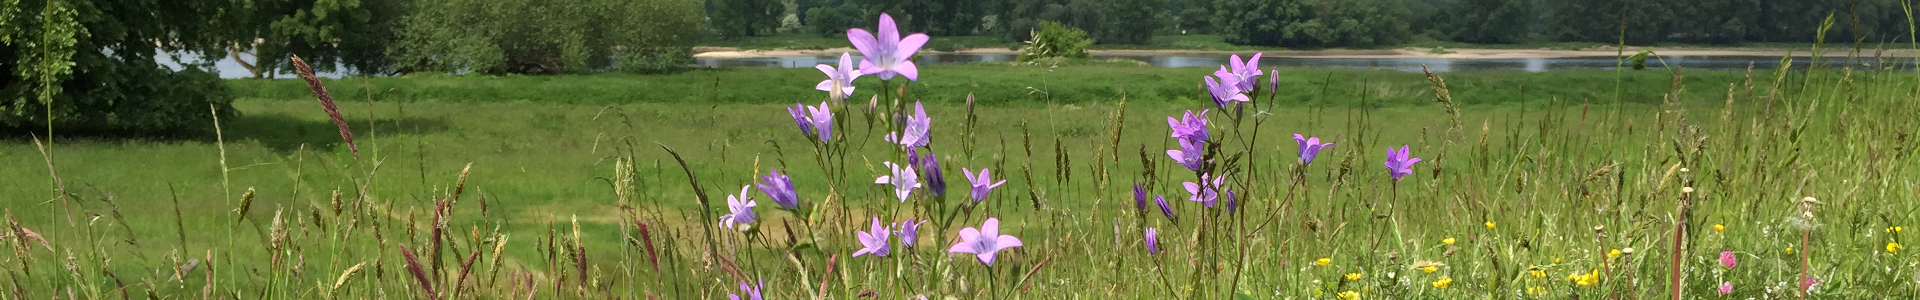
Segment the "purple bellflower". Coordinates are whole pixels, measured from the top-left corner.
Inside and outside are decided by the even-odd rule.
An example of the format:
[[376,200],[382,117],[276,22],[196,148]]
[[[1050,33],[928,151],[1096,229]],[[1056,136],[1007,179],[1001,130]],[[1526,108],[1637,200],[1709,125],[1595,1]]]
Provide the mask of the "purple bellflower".
[[974,254],[984,265],[991,266],[998,252],[1005,249],[1022,246],[1022,242],[1012,235],[999,235],[999,221],[995,218],[987,218],[978,229],[971,227],[963,228],[960,232],[961,241],[951,246],[949,250],[950,253],[965,253]]
[[908,220],[895,225],[896,229],[895,232],[900,240],[903,247],[912,247],[917,241],[918,228],[923,222]]
[[777,204],[780,208],[792,211],[799,211],[799,200],[795,189],[791,182],[790,177],[781,173],[776,169],[771,169],[767,176],[761,176],[761,181],[755,184],[756,188],[765,194]]
[[1311,163],[1324,148],[1334,146],[1334,143],[1322,143],[1318,137],[1305,137],[1300,134],[1294,134],[1294,138],[1299,146],[1299,157],[1300,161],[1303,165]]
[[885,166],[891,169],[891,175],[883,175],[876,178],[875,184],[886,184],[893,185],[896,196],[900,201],[905,202],[909,197],[914,189],[919,188],[920,184],[917,180],[917,174],[911,166],[904,166],[895,164],[891,162],[882,162]]
[[1147,203],[1146,192],[1142,186],[1136,184],[1133,188],[1134,197],[1136,201],[1136,209],[1144,212],[1146,208]]
[[1202,203],[1205,206],[1210,208],[1215,206],[1219,193],[1219,188],[1223,183],[1224,177],[1216,177],[1209,174],[1202,174],[1200,183],[1190,182],[1184,182],[1182,183],[1185,188],[1191,195],[1188,200]]
[[822,142],[830,142],[832,135],[833,119],[834,117],[832,112],[824,100],[818,106],[806,108],[809,113],[808,119],[811,123],[811,127],[816,131],[818,139]]
[[732,300],[763,300],[761,291],[764,287],[764,280],[760,280],[757,286],[751,286],[746,282],[742,281],[740,285],[741,293],[747,296],[743,299],[742,296],[734,294],[729,294],[729,298]]
[[1389,147],[1388,158],[1384,164],[1389,170],[1391,175],[1394,180],[1399,180],[1405,175],[1413,173],[1411,167],[1422,159],[1415,157],[1410,157],[1410,151],[1407,145],[1403,145],[1402,149],[1396,150]]
[[1207,124],[1206,114],[1211,110],[1204,110],[1196,115],[1190,109],[1179,119],[1169,116],[1168,123],[1171,130],[1171,137],[1177,139],[1201,141],[1206,141],[1210,139]]
[[926,147],[930,141],[929,131],[930,127],[930,120],[920,102],[915,102],[915,114],[906,118],[902,133],[890,133],[884,137],[884,140],[898,144],[905,147]]
[[871,227],[869,231],[857,232],[856,234],[863,248],[853,253],[852,257],[858,257],[864,255],[872,255],[884,257],[889,255],[889,239],[891,235],[887,227],[883,226],[878,218],[873,218]]
[[1190,170],[1197,171],[1201,169],[1204,156],[1204,151],[1199,141],[1195,141],[1186,139],[1178,139],[1181,148],[1167,150],[1167,154],[1179,164]]
[[[1230,72],[1220,71],[1213,77],[1205,77],[1204,80],[1210,94],[1217,107],[1225,109],[1230,102],[1247,102],[1252,100],[1245,93],[1245,91],[1238,88],[1241,82],[1236,79],[1237,75],[1232,75]],[[1220,78],[1216,81],[1215,77],[1219,77]]]
[[814,123],[811,120],[808,112],[808,108],[802,103],[796,102],[795,106],[787,108],[789,114],[803,134],[808,137],[816,137],[813,126]]
[[1169,203],[1165,200],[1164,196],[1158,195],[1154,195],[1154,202],[1159,208],[1163,215],[1171,220],[1175,218],[1176,216]]
[[721,216],[719,226],[731,229],[737,226],[749,226],[758,218],[752,209],[757,205],[754,201],[749,198],[748,191],[749,186],[743,186],[738,195],[728,195],[728,204],[729,214]]
[[1233,213],[1237,212],[1237,196],[1234,190],[1229,189],[1225,189],[1226,203],[1226,208],[1229,213]]
[[987,198],[991,190],[1005,183],[1005,180],[994,182],[990,176],[989,170],[984,168],[977,175],[966,168],[962,168],[963,174],[968,180],[971,187],[970,196],[976,202],[982,201]]
[[1277,76],[1277,68],[1275,69],[1270,69],[1268,79],[1269,77],[1269,94],[1273,94],[1277,89],[1279,82],[1279,76]]
[[1157,243],[1158,245],[1157,228],[1150,227],[1145,229],[1144,237],[1144,242],[1146,245],[1147,250],[1149,254],[1157,254],[1158,250]]
[[853,83],[856,79],[862,75],[859,70],[855,69],[849,53],[842,53],[837,68],[826,64],[818,64],[815,68],[826,74],[829,78],[817,84],[816,89],[822,91],[833,92],[837,92],[840,94],[831,94],[831,98],[837,100],[843,100],[853,94],[855,90]]
[[1240,91],[1250,91],[1254,89],[1258,77],[1264,74],[1259,68],[1259,61],[1263,53],[1256,53],[1248,59],[1243,62],[1237,54],[1231,55],[1229,62],[1231,69],[1224,65],[1216,74],[1224,73],[1234,75],[1237,83],[1236,86]]
[[860,65],[860,70],[863,74],[874,75],[883,80],[890,80],[898,75],[917,82],[917,66],[909,59],[930,40],[926,34],[916,33],[901,37],[893,18],[885,13],[881,13],[876,34],[860,28],[849,29],[847,35],[854,48],[864,55]]
[[[928,190],[935,196],[943,196],[947,186],[938,161],[937,157],[929,150],[924,156],[915,163],[923,176]],[[915,151],[909,151],[910,154]]]

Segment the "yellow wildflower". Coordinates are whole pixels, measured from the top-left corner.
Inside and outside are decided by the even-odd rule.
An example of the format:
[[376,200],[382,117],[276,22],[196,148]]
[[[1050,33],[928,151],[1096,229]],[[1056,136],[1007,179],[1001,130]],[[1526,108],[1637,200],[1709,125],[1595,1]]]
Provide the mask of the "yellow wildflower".
[[1544,270],[1535,268],[1529,271],[1530,275],[1535,278],[1538,279],[1542,279],[1546,277],[1546,273]]
[[1330,264],[1332,259],[1323,257],[1316,260],[1314,263],[1319,266],[1325,266]]
[[1607,259],[1612,259],[1617,258],[1622,255],[1622,254],[1621,250],[1617,249],[1611,249],[1606,255]]
[[1452,281],[1451,278],[1443,277],[1431,283],[1431,285],[1437,288],[1444,289],[1448,287]]
[[1588,286],[1597,284],[1599,277],[1597,268],[1589,273],[1583,274],[1577,272],[1570,275],[1569,279],[1580,286]]
[[1887,227],[1886,232],[1892,234],[1899,234],[1904,229],[1900,226]]
[[1354,291],[1348,290],[1350,291],[1343,291],[1337,294],[1338,298],[1345,300],[1356,300],[1360,299],[1359,293]]
[[1453,238],[1450,237],[1443,239],[1442,242],[1447,245],[1451,245],[1455,244],[1456,240]]
[[1489,229],[1493,229],[1496,227],[1496,223],[1492,221],[1487,221],[1485,224],[1485,226]]
[[1361,279],[1363,274],[1359,273],[1349,273],[1345,275],[1345,278],[1350,281],[1357,281]]
[[1558,264],[1562,262],[1561,258],[1557,257],[1556,257],[1552,259],[1553,263]]
[[1426,266],[1419,268],[1424,272],[1430,274],[1436,272],[1437,270],[1437,266],[1433,266],[1429,265],[1431,266]]
[[1725,226],[1721,224],[1715,224],[1713,227],[1716,232],[1722,232],[1725,230]]
[[1544,287],[1540,286],[1531,286],[1526,290],[1531,294],[1545,294],[1548,290]]
[[1887,244],[1886,249],[1888,253],[1896,253],[1900,251],[1903,247],[1903,246],[1896,242],[1891,242]]
[[1786,254],[1792,254],[1793,252],[1793,248],[1790,246],[1786,248],[1785,249]]

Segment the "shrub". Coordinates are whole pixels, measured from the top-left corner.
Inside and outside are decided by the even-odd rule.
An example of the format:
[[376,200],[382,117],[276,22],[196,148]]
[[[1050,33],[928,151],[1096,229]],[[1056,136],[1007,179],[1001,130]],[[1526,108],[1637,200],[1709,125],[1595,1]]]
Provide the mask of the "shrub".
[[489,74],[515,73],[532,74],[583,73],[610,68],[618,61],[629,71],[646,72],[682,67],[699,32],[703,17],[700,2],[688,0],[642,0],[638,1],[592,0],[555,1],[523,0],[492,1],[472,0],[424,1],[415,13],[402,21],[394,62],[405,71],[467,72]]
[[1024,48],[1021,49],[1018,59],[1021,63],[1041,58],[1057,57],[1068,58],[1090,58],[1086,49],[1095,42],[1088,38],[1086,32],[1080,29],[1066,26],[1058,22],[1050,21],[1044,21]]

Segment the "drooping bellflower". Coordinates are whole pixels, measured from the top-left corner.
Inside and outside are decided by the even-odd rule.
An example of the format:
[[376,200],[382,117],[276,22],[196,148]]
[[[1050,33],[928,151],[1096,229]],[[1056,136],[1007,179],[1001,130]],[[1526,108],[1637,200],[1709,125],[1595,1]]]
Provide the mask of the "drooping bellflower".
[[[843,53],[838,64],[838,68],[825,64],[817,64],[815,68],[821,71],[829,78],[816,85],[817,90],[829,92],[839,92],[839,94],[832,94],[831,98],[837,100],[843,100],[853,94],[855,90],[853,83],[856,79],[862,75],[859,70],[855,69],[849,53]],[[834,90],[837,86],[838,90]]]
[[1396,150],[1389,147],[1388,158],[1384,164],[1389,169],[1391,177],[1395,180],[1399,180],[1405,175],[1412,173],[1411,167],[1422,159],[1415,157],[1410,157],[1410,151],[1407,145],[1403,145],[1402,149]]
[[869,231],[857,232],[856,235],[863,248],[853,253],[852,257],[858,257],[864,255],[872,255],[884,257],[889,255],[889,239],[891,235],[887,227],[883,226],[877,217],[872,219],[871,227]]
[[738,195],[728,195],[728,205],[729,213],[720,217],[720,226],[731,229],[737,226],[745,226],[750,225],[757,219],[757,215],[754,213],[753,209],[757,204],[749,198],[748,193],[749,186],[743,186]]
[[1003,180],[996,182],[990,177],[990,170],[983,168],[977,175],[966,168],[962,168],[963,174],[968,180],[971,187],[970,194],[971,198],[976,202],[982,201],[987,198],[991,190],[1007,182]]
[[1154,202],[1159,208],[1163,215],[1171,220],[1175,218],[1176,216],[1169,203],[1165,200],[1164,196],[1158,195],[1154,195]]
[[1299,157],[1300,161],[1303,165],[1310,164],[1324,148],[1334,146],[1334,143],[1322,143],[1318,137],[1305,137],[1300,134],[1294,134],[1294,138],[1299,146]]
[[876,178],[875,184],[885,184],[892,185],[897,198],[904,203],[911,194],[912,190],[920,187],[915,170],[910,166],[897,165],[891,162],[883,162],[883,164],[891,170],[891,175],[883,175]]
[[781,173],[776,169],[771,169],[767,176],[762,176],[760,182],[756,183],[755,187],[765,194],[777,204],[780,208],[792,211],[799,211],[799,201],[797,193],[788,176]]
[[1022,246],[1022,242],[1014,236],[999,234],[999,221],[995,218],[987,218],[978,229],[971,227],[963,228],[960,232],[960,241],[950,247],[949,253],[964,253],[973,254],[985,265],[991,266],[998,252],[1005,249]]
[[902,37],[892,17],[884,12],[880,14],[877,32],[872,32],[859,28],[848,29],[848,37],[854,48],[863,54],[863,59],[860,64],[860,71],[864,74],[877,76],[883,80],[890,80],[898,75],[917,82],[917,67],[910,59],[930,39],[926,34],[915,33]]

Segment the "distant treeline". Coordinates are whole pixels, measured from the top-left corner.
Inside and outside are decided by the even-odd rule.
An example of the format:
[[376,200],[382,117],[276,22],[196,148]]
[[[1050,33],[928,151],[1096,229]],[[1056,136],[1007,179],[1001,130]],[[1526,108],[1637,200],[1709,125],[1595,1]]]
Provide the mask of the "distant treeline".
[[691,67],[691,47],[704,32],[705,14],[701,0],[349,0],[0,0],[0,132],[86,131],[115,135],[166,134],[208,127],[214,114],[232,114],[230,90],[215,75],[192,68],[176,71],[157,64],[157,55],[194,55],[203,59],[184,59],[184,64],[206,66],[218,59],[233,58],[259,78],[291,72],[295,54],[322,72],[337,71],[365,75],[386,75],[419,72],[443,72],[477,74],[554,74],[611,71],[650,73]]
[[1295,47],[1359,47],[1428,41],[1478,43],[1594,42],[1642,45],[1667,43],[1728,44],[1759,42],[1803,43],[1816,41],[1823,21],[1831,14],[1834,21],[1824,41],[1834,43],[1907,41],[1909,23],[1903,5],[1907,0],[708,0],[709,31],[721,37],[761,36],[783,31],[809,32],[826,36],[842,35],[847,27],[867,27],[880,12],[890,13],[908,30],[940,36],[978,35],[1003,37],[1009,41],[1024,41],[1040,21],[1056,21],[1085,30],[1100,44],[1145,44],[1155,34],[1218,34],[1232,44]]

